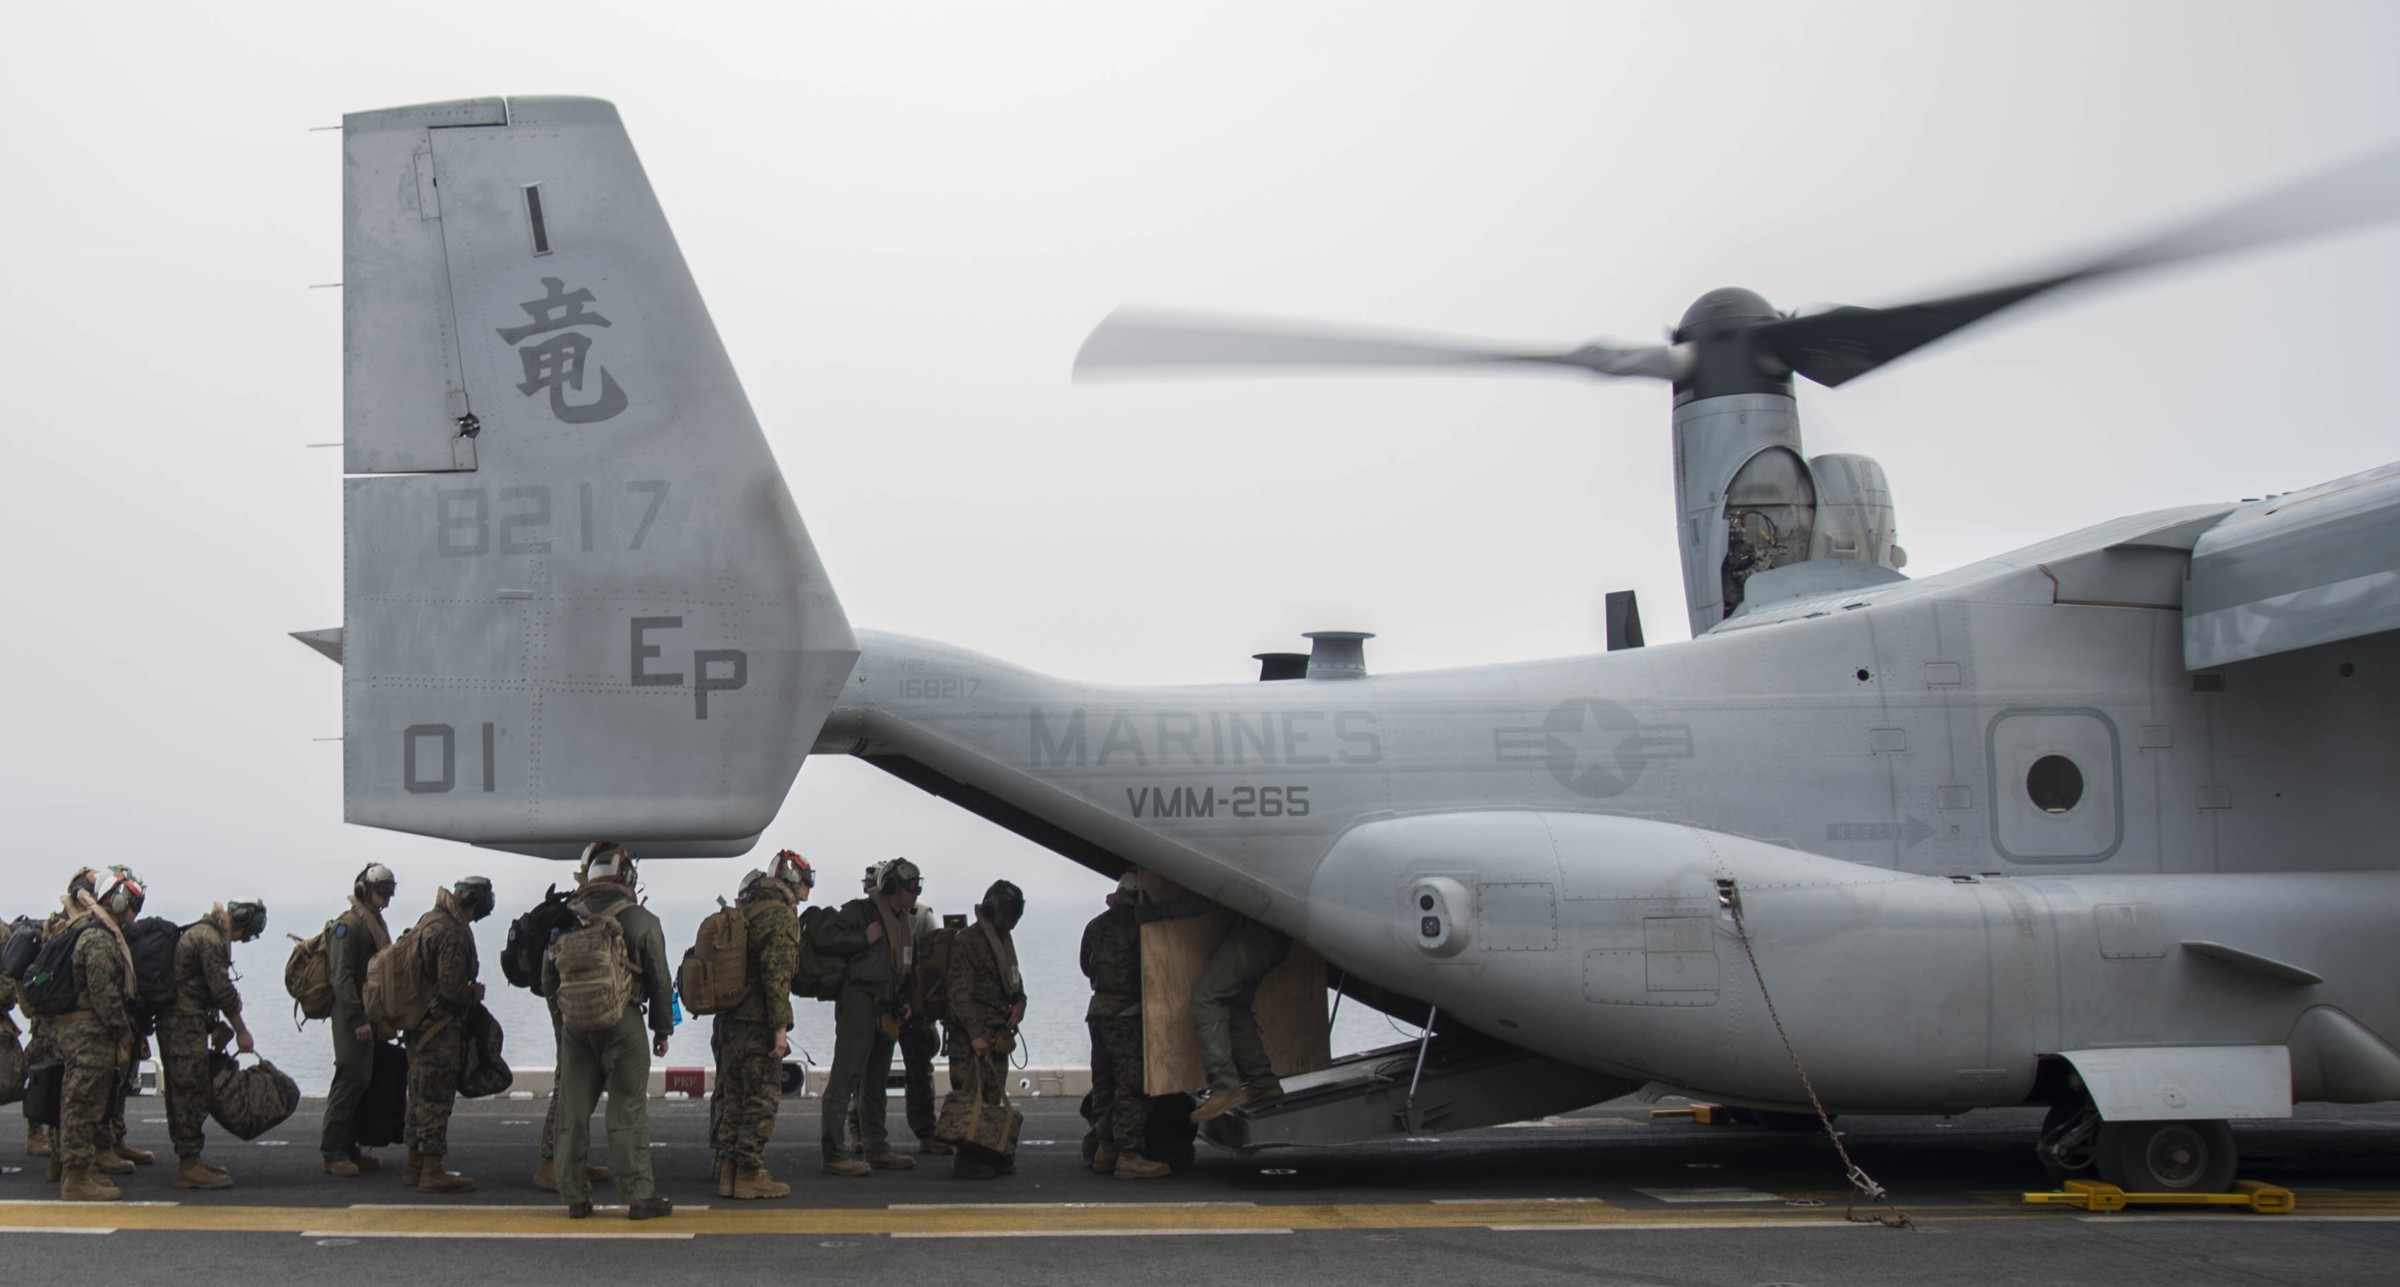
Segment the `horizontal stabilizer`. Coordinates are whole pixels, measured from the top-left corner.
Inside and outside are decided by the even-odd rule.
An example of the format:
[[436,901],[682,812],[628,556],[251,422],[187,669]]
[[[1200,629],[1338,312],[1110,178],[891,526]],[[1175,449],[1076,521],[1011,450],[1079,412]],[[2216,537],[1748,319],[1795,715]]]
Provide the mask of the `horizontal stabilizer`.
[[2241,507],[2199,537],[2194,547],[2183,600],[2185,664],[2194,670],[2400,629],[2400,462]]
[[292,637],[339,665],[343,662],[343,632],[340,627],[308,631],[290,632]]

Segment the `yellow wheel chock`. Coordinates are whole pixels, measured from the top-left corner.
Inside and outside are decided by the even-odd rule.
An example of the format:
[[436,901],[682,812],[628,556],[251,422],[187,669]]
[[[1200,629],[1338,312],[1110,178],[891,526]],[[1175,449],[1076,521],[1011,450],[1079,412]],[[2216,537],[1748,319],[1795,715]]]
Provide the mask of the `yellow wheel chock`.
[[1700,1125],[1723,1125],[1733,1122],[1732,1110],[1723,1105],[1695,1102],[1688,1107],[1680,1108],[1653,1108],[1650,1113],[1652,1120],[1673,1119],[1684,1119]]
[[2242,1207],[2261,1214],[2283,1214],[2292,1212],[2296,1205],[2295,1195],[2287,1189],[2254,1181],[2238,1181],[2230,1193],[2154,1192],[2127,1192],[2111,1184],[2090,1180],[2072,1179],[2065,1181],[2061,1192],[2024,1192],[2023,1199],[2026,1205],[2061,1205],[2098,1213],[2121,1211],[2130,1205]]

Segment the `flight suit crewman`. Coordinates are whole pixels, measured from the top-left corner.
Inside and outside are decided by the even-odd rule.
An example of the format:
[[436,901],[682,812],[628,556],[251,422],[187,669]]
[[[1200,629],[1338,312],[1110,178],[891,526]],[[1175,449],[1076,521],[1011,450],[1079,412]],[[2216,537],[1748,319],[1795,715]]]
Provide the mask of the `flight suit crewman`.
[[319,1142],[326,1174],[351,1178],[380,1166],[380,1160],[356,1146],[354,1123],[373,1073],[375,1033],[364,1012],[363,989],[370,959],[392,943],[383,913],[396,893],[396,877],[388,867],[377,862],[360,870],[347,906],[326,932],[329,981],[333,997],[330,1019],[334,1059],[333,1075],[325,1106]]
[[254,1042],[242,1015],[242,1000],[230,977],[230,944],[256,939],[266,927],[266,910],[262,902],[240,901],[214,907],[200,920],[183,931],[175,952],[176,993],[159,1025],[159,1046],[170,1138],[178,1159],[175,1187],[208,1190],[231,1187],[230,1173],[203,1160],[203,1125],[213,1103],[213,1074],[210,1055],[221,1015],[242,1053],[254,1052]]
[[[1275,929],[1237,913],[1192,987],[1191,1004],[1198,1051],[1209,1081],[1209,1096],[1190,1116],[1197,1123],[1281,1093],[1252,1009],[1259,984],[1289,955],[1291,939]],[[1186,893],[1162,903],[1141,905],[1136,915],[1142,923],[1200,915],[1222,909],[1196,894]]]
[[129,1004],[134,988],[133,964],[122,931],[133,923],[145,898],[138,879],[124,867],[111,867],[109,883],[96,895],[79,885],[72,889],[80,910],[60,932],[79,933],[71,954],[77,1009],[56,1018],[51,1028],[59,1057],[65,1061],[59,1134],[54,1146],[61,1171],[61,1198],[72,1201],[117,1200],[122,1192],[95,1168],[100,1153],[115,1147],[110,1120],[112,1101],[132,1052],[134,1022]]
[[[821,1114],[822,1171],[837,1176],[864,1176],[874,1169],[911,1170],[914,1160],[891,1150],[886,1129],[887,1097],[885,1079],[899,1026],[906,1018],[905,992],[914,963],[912,917],[922,882],[916,865],[902,857],[885,865],[876,891],[846,904],[817,930],[818,950],[847,960],[844,983],[836,1003],[835,1051]],[[853,1098],[865,1160],[847,1157],[843,1139]]]
[[[910,1015],[902,1021],[894,1044],[902,1059],[906,1120],[923,1153],[946,1155],[952,1152],[951,1146],[935,1138],[937,1100],[933,1086],[933,1064],[943,1047],[926,993],[927,982],[923,971],[911,972]],[[921,947],[937,929],[938,921],[931,910],[920,901],[911,913],[911,940]],[[862,1151],[854,1101],[849,1123],[854,1151]],[[872,893],[883,864],[870,865],[864,891]]]
[[1144,1061],[1140,932],[1136,909],[1139,899],[1138,875],[1129,871],[1107,897],[1105,910],[1086,925],[1079,951],[1081,968],[1094,990],[1085,1018],[1091,1041],[1091,1079],[1099,1145],[1091,1169],[1123,1179],[1156,1178],[1170,1173],[1167,1165],[1144,1156],[1149,1108]]
[[408,1153],[401,1180],[428,1194],[464,1193],[474,1190],[474,1180],[446,1169],[447,1129],[465,1069],[465,1016],[485,996],[479,977],[479,959],[471,926],[492,912],[496,897],[489,879],[472,875],[436,892],[436,904],[415,925],[420,963],[429,973],[433,1001],[422,1020],[405,1034],[409,1063]]
[[[614,916],[621,933],[635,986],[615,1027],[594,1032],[562,1027],[559,1046],[558,1137],[553,1169],[570,1218],[588,1218],[592,1209],[588,1162],[590,1122],[604,1083],[608,1086],[606,1122],[614,1182],[628,1202],[628,1218],[642,1220],[672,1215],[672,1201],[656,1195],[647,1118],[648,1079],[651,1056],[664,1057],[673,1031],[672,982],[662,925],[636,898],[634,854],[620,845],[602,844],[587,849],[584,884],[569,904],[582,917]],[[543,992],[557,997],[560,983],[555,951],[545,956]],[[645,1009],[650,1039],[645,1041]]]
[[815,878],[811,867],[797,854],[786,849],[776,855],[769,869],[739,891],[737,910],[747,921],[746,994],[738,1004],[714,1018],[711,1045],[716,1059],[718,1100],[712,1138],[719,1196],[740,1199],[780,1198],[789,1195],[790,1185],[775,1180],[765,1167],[765,1151],[779,1111],[783,1061],[789,1052],[790,985],[797,967],[799,948],[798,903],[807,899]]
[[[994,882],[977,908],[976,922],[958,935],[951,952],[946,1021],[953,1093],[975,1094],[978,1086],[1004,1087],[1008,1058],[1025,1011],[1025,995],[1011,932],[1022,916],[1026,900],[1018,887],[1004,880]],[[963,1178],[986,1179],[1014,1172],[1014,1158],[961,1140],[956,1146],[954,1173]]]

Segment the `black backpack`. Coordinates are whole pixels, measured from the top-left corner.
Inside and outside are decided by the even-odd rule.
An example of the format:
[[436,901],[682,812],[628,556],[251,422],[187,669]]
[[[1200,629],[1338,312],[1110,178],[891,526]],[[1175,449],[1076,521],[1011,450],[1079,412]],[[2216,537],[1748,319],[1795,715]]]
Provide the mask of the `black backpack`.
[[22,977],[22,998],[28,1012],[53,1016],[67,1014],[77,1009],[78,995],[73,976],[73,951],[82,934],[96,927],[88,919],[75,923],[66,930],[46,938]]
[[4,945],[0,945],[0,972],[13,979],[21,979],[37,955],[42,942],[42,921],[36,918],[20,916],[8,928]]
[[570,897],[551,885],[540,903],[510,923],[501,957],[502,970],[508,984],[537,992],[541,981],[543,955],[557,932],[574,927],[578,918],[567,906]]
[[172,1005],[177,989],[176,952],[183,929],[172,921],[158,917],[147,917],[136,921],[124,934],[133,959],[135,978],[135,991],[131,1005],[138,1029],[146,1033],[154,1030],[156,1022]]

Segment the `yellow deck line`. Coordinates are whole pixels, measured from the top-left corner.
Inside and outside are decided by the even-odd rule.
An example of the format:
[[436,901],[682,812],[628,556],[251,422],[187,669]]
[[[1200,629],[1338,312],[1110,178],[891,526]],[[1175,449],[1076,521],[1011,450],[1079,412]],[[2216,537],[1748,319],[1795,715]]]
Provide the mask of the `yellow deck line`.
[[[811,1208],[784,1204],[679,1211],[668,1221],[629,1222],[619,1207],[602,1207],[588,1220],[569,1221],[562,1207],[450,1206],[441,1208],[232,1206],[228,1205],[133,1206],[121,1203],[18,1202],[0,1206],[0,1232],[92,1230],[278,1233],[311,1237],[494,1237],[904,1236],[909,1237],[1137,1236],[1147,1234],[1468,1228],[1520,1230],[1843,1226],[1840,1205],[1771,1212],[1751,1203],[1725,1207],[1625,1208],[1600,1200],[1507,1200],[1429,1202],[1189,1205],[1154,1203],[971,1204],[878,1208]],[[2343,1193],[2314,1198],[2302,1192],[2302,1210],[2309,1216],[2400,1217],[2400,1193]],[[2072,1218],[2083,1214],[1970,1203],[1906,1206],[1920,1220]],[[2269,1224],[2294,1218],[2245,1215],[2237,1217]],[[2203,1218],[2195,1211],[2166,1218]]]

